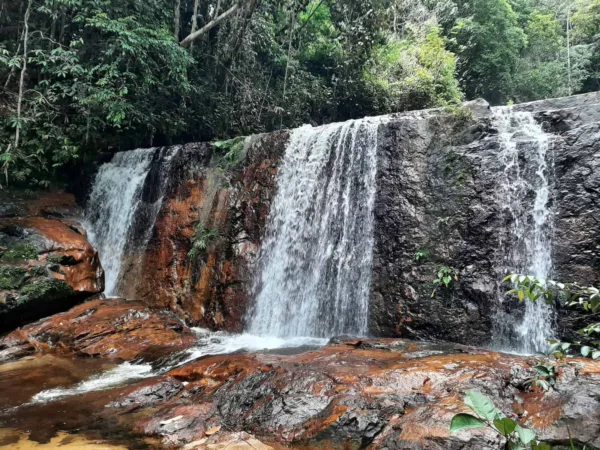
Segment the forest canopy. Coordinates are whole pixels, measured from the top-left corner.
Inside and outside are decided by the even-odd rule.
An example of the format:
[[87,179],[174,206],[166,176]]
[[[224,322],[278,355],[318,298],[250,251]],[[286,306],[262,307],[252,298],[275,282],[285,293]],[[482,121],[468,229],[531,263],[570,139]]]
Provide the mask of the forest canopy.
[[317,124],[414,109],[452,105],[481,96],[493,104],[527,101],[598,90],[600,86],[600,0],[149,0],[0,0],[0,163],[3,185],[23,183],[45,187],[68,167],[78,167],[101,152],[194,141],[205,141],[298,126],[304,123]]

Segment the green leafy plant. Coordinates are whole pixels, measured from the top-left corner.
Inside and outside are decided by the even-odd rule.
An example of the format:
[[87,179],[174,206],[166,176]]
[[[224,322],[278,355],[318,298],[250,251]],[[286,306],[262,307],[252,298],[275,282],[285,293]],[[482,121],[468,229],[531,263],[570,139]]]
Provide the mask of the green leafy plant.
[[415,253],[414,257],[415,261],[419,262],[427,260],[430,256],[432,252],[428,249],[420,249],[415,252]]
[[33,245],[29,243],[24,244],[19,244],[8,248],[0,255],[0,259],[7,260],[32,260],[37,259],[37,252]]
[[211,144],[218,154],[223,155],[217,164],[217,166],[222,169],[229,170],[233,168],[238,161],[243,150],[245,141],[245,137],[237,137],[232,139],[221,141],[216,141]]
[[533,367],[536,371],[535,375],[524,383],[526,387],[532,387],[543,391],[547,391],[556,384],[557,379],[559,375],[559,369],[556,365],[550,364],[540,364]]
[[470,390],[466,392],[464,400],[465,405],[475,414],[460,413],[454,416],[451,421],[450,428],[451,433],[463,430],[473,429],[489,427],[505,438],[505,448],[513,450],[529,448],[536,450],[550,450],[551,448],[548,444],[537,442],[535,430],[523,427],[500,411],[488,397],[476,390]]
[[440,217],[442,218],[438,218],[437,223],[440,226],[448,226],[451,218],[449,217]]
[[436,270],[436,279],[433,280],[435,287],[431,295],[432,299],[434,297],[438,289],[443,288],[447,289],[451,287],[453,281],[459,281],[458,272],[455,268],[448,266],[439,266]]
[[191,240],[191,248],[188,254],[188,258],[192,261],[196,259],[200,253],[205,251],[210,243],[212,241],[221,235],[220,231],[216,229],[209,229],[205,228],[202,224],[197,224],[195,228],[195,233]]
[[[600,312],[600,289],[593,287],[583,287],[575,283],[562,283],[551,280],[544,280],[531,276],[519,274],[509,274],[503,281],[513,283],[514,288],[508,291],[506,295],[515,295],[521,302],[526,300],[534,302],[542,300],[549,304],[559,302],[569,307],[576,307],[589,314],[594,315]],[[564,357],[573,348],[579,348],[579,352],[582,356],[600,360],[600,340],[594,338],[600,334],[600,323],[592,323],[577,332],[587,341],[585,342],[562,342],[555,340],[548,340],[550,346],[548,352],[558,358]]]

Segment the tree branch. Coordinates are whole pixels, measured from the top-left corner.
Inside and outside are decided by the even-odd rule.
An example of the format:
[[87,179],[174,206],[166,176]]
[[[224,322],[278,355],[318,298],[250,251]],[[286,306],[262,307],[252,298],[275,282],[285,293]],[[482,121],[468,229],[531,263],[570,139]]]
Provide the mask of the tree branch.
[[189,35],[179,43],[183,47],[188,47],[193,42],[231,16],[236,12],[241,9],[241,3],[239,0],[236,4],[219,16],[214,19],[199,30]]

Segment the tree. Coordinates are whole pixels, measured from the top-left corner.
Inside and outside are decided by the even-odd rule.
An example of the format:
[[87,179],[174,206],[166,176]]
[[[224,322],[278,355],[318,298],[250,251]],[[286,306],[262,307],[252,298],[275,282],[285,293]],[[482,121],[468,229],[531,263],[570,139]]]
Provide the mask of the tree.
[[460,17],[450,32],[453,38],[451,49],[458,55],[458,70],[461,83],[468,97],[472,98],[480,96],[494,104],[502,103],[509,98],[510,86],[514,77],[521,52],[526,44],[526,35],[518,23],[518,17],[507,0],[475,0],[468,2],[460,0],[458,4]]

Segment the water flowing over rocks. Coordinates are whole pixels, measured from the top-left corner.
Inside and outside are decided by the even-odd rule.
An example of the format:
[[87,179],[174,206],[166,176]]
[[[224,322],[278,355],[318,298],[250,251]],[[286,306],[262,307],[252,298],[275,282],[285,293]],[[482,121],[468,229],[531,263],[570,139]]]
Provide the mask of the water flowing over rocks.
[[[600,286],[600,203],[600,97],[599,93],[513,106],[508,112],[511,120],[500,126],[496,111],[480,100],[465,105],[472,113],[433,110],[392,115],[369,123],[367,140],[354,133],[344,142],[351,123],[324,126],[328,144],[350,142],[349,146],[296,145],[296,153],[286,153],[302,131],[313,138],[320,132],[315,128],[254,136],[221,145],[193,144],[124,152],[98,171],[86,209],[91,241],[104,250],[111,286],[106,294],[134,299],[89,297],[103,290],[103,274],[97,253],[74,218],[80,214],[69,196],[6,201],[0,206],[0,267],[3,271],[0,315],[7,330],[57,312],[0,338],[0,426],[31,431],[38,441],[49,441],[60,431],[73,431],[145,447],[198,449],[271,448],[495,450],[503,446],[500,436],[488,428],[450,433],[449,424],[455,414],[467,411],[462,398],[470,388],[483,392],[508,416],[537,431],[540,441],[567,446],[569,432],[576,444],[600,449],[600,362],[573,358],[557,361],[543,357],[513,355],[485,349],[499,323],[507,324],[508,342],[515,342],[516,325],[531,316],[521,304],[504,298],[500,282],[508,270],[534,270],[534,265],[511,254],[544,240],[544,272],[559,280]],[[254,281],[270,260],[261,258],[271,236],[292,236],[301,230],[302,216],[286,222],[276,211],[286,205],[284,193],[293,191],[295,210],[321,218],[322,233],[299,233],[317,245],[300,263],[302,270],[288,269],[301,283],[275,283],[280,295],[263,295],[263,311],[282,313],[275,328],[268,314],[252,314],[252,302],[260,290]],[[289,292],[310,285],[314,296],[297,297],[311,307],[336,290],[307,275],[321,252],[335,256],[324,265],[350,275],[343,300],[361,300],[363,307],[339,308],[345,316],[309,322],[301,314],[290,314]],[[277,178],[286,179],[285,157],[300,155],[322,161],[315,192],[302,199],[302,189],[281,190]],[[573,340],[572,331],[586,324],[584,316],[561,308],[550,316],[555,335]],[[302,339],[287,347],[266,334],[286,335],[285,327],[300,316],[303,320],[292,335],[329,336],[345,332],[383,337],[335,337],[328,342]],[[557,382],[546,391],[529,386],[538,363],[556,364]],[[517,173],[518,196],[507,178],[507,159],[525,170]],[[521,130],[523,123],[543,135],[544,147]],[[441,268],[452,274],[447,287],[435,281]],[[363,203],[342,193],[371,191]],[[8,316],[24,304],[36,314]],[[125,203],[110,201],[114,192],[129,193]],[[348,244],[354,234],[374,249]],[[47,288],[38,303],[30,285]],[[325,203],[334,197],[349,207],[339,209]],[[362,326],[324,326],[349,319]],[[262,336],[226,334],[252,329]],[[516,117],[523,119],[515,132],[507,132]],[[529,239],[534,222],[542,232]],[[352,260],[348,254],[359,247],[362,254]],[[271,253],[274,268],[282,253]],[[358,175],[372,174],[374,185]],[[354,214],[361,207],[370,214]],[[507,155],[506,136],[512,145]]]
[[40,414],[44,414],[45,427],[67,426],[83,434],[91,425],[93,430],[109,426],[132,439],[156,439],[161,446],[205,449],[216,443],[244,440],[275,448],[496,450],[503,444],[498,434],[486,428],[450,434],[449,423],[454,414],[468,411],[463,403],[464,391],[474,388],[489,396],[504,413],[523,424],[537,428],[539,439],[555,445],[568,443],[567,426],[575,442],[593,449],[600,445],[600,363],[575,358],[562,363],[556,384],[547,392],[527,389],[527,382],[534,374],[534,366],[547,358],[515,356],[454,344],[416,342],[399,339],[334,339],[329,345],[319,350],[285,356],[266,352],[205,357],[159,376],[130,385],[22,407],[14,422],[20,427],[30,427]]
[[[423,111],[391,115],[378,126],[374,209],[372,270],[368,304],[368,332],[373,335],[447,340],[469,344],[488,345],[499,324],[523,324],[524,305],[504,299],[499,282],[509,270],[530,270],[529,265],[507,264],[508,254],[523,246],[515,232],[515,220],[525,224],[533,222],[533,189],[525,188],[513,215],[507,209],[501,186],[506,183],[505,161],[501,157],[503,142],[495,114],[482,99],[465,104],[473,113],[473,117],[442,111]],[[207,143],[152,149],[132,220],[124,258],[121,262],[117,295],[143,300],[150,305],[170,309],[192,325],[239,332],[244,328],[253,295],[260,296],[252,281],[256,273],[272,201],[277,197],[276,180],[290,136],[286,131],[247,138],[241,150],[228,154]],[[598,93],[512,106],[510,110],[542,125],[547,141],[544,173],[550,187],[545,206],[549,212],[547,221],[552,224],[551,276],[556,279],[599,285],[598,265],[600,236],[596,222],[598,214],[597,146],[600,118]],[[538,148],[518,131],[514,135],[514,157],[526,175],[539,167],[530,155]],[[582,325],[584,319],[571,310],[561,310],[549,319],[558,336],[567,337],[570,324]],[[434,282],[441,267],[448,267],[456,276],[448,288],[437,288]],[[198,226],[201,231],[215,233],[192,258],[190,253]],[[521,339],[517,325],[502,329],[512,346]],[[322,176],[335,178],[335,168],[330,160]]]
[[[478,345],[489,345],[491,332],[499,316],[511,316],[506,320],[518,323],[524,308],[514,301],[497,302],[499,282],[506,274],[506,242],[515,239],[511,231],[514,218],[504,210],[498,194],[505,168],[500,154],[502,145],[497,125],[479,104],[474,120],[459,124],[450,117],[434,117],[394,121],[382,127],[376,206],[373,281],[370,308],[370,331],[386,337],[393,334],[422,339],[440,339]],[[596,223],[598,190],[594,187],[597,174],[593,169],[598,163],[598,124],[600,117],[598,93],[513,106],[514,112],[530,112],[548,133],[549,147],[547,158],[553,161],[554,170],[547,173],[554,188],[549,194],[548,204],[553,210],[552,278],[565,281],[575,281],[588,285],[598,284],[598,248],[600,237]],[[433,280],[440,265],[455,269],[458,281],[453,281],[449,289],[436,289]],[[558,314],[558,334],[563,336],[572,320],[582,320],[570,310],[560,310]],[[518,144],[519,161],[526,161],[525,152],[535,152],[536,148],[525,141]],[[533,207],[525,207],[517,220],[531,222]],[[522,201],[533,205],[532,192],[525,192]],[[422,258],[415,257],[419,252],[425,252]]]

